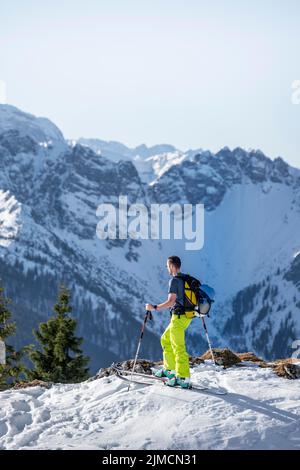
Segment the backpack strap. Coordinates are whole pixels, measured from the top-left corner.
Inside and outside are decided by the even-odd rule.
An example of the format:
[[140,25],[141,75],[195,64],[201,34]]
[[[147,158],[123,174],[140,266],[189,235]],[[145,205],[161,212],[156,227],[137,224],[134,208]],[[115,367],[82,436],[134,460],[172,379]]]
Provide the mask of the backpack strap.
[[180,316],[185,314],[186,303],[185,292],[185,281],[186,275],[182,273],[179,273],[175,275],[174,278],[180,279],[183,281],[182,284],[182,294],[184,305],[182,306],[177,305],[177,306],[171,308],[170,310],[171,316],[173,313],[176,314],[180,319]]
[[182,273],[178,273],[175,277],[175,278],[183,280],[182,281],[182,288],[183,306],[183,313],[185,313],[186,304],[185,287],[186,275]]

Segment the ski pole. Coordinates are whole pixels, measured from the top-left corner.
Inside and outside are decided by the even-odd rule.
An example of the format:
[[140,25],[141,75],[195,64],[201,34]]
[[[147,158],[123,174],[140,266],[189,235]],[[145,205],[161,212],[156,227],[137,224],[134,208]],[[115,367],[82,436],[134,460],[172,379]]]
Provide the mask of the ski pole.
[[133,366],[131,373],[130,380],[130,382],[128,386],[128,390],[126,391],[129,391],[131,383],[133,377],[133,373],[135,368],[139,352],[143,336],[145,328],[148,318],[151,320],[152,320],[152,316],[151,311],[147,310],[145,314],[144,321],[142,325],[141,332],[140,336],[136,353]]
[[203,325],[207,340],[210,351],[215,368],[216,371],[216,363],[212,348],[208,333],[208,332],[204,318],[204,315],[200,315],[202,320]]

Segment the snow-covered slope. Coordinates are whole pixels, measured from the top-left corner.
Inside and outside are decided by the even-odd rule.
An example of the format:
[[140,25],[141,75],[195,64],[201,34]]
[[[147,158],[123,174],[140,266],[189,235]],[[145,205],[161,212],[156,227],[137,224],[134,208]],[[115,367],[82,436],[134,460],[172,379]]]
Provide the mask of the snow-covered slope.
[[[165,264],[166,257],[175,253],[183,258],[183,270],[214,286],[217,294],[209,329],[215,346],[230,346],[241,350],[250,349],[268,358],[291,355],[293,341],[300,338],[300,272],[294,257],[300,250],[300,170],[292,168],[279,157],[273,161],[259,151],[231,150],[226,147],[216,154],[201,150],[180,151],[168,145],[130,149],[117,142],[100,142],[101,155],[93,150],[89,142],[68,144],[54,124],[7,105],[0,105],[0,276],[13,302],[14,315],[19,327],[16,340],[18,345],[32,341],[32,328],[50,315],[59,283],[64,282],[72,291],[74,314],[79,318],[79,331],[84,337],[85,350],[92,357],[92,370],[118,360],[134,356],[145,301],[157,303],[165,299],[168,280]],[[142,201],[148,208],[151,203],[205,203],[205,242],[202,251],[185,251],[185,240],[99,240],[96,235],[97,218],[96,209],[101,202],[117,204],[119,195],[127,195],[129,204]],[[159,336],[170,317],[166,310],[155,315],[155,321],[147,327],[142,354],[155,360],[161,356]],[[199,323],[195,321],[189,330],[188,346],[190,354],[200,354],[206,344],[199,333]]]
[[[128,393],[126,384],[115,376],[74,385],[56,385],[48,390],[38,387],[1,392],[0,427],[0,449],[103,449],[107,450],[146,449],[164,450],[227,449],[300,449],[300,390],[297,382],[279,378],[269,369],[263,369],[249,363],[244,368],[235,367],[217,372],[217,381],[231,392],[223,396],[214,396],[207,393],[167,388],[159,383],[149,387],[134,385]],[[195,383],[214,384],[216,379],[212,365],[207,361],[193,369],[192,378]]]
[[32,114],[26,113],[11,105],[1,105],[0,120],[0,126],[2,138],[3,141],[3,134],[9,133],[11,131],[18,134],[23,137],[27,136],[40,143],[55,142],[63,141],[63,135],[61,132],[49,119],[41,117],[36,117]]
[[1,226],[0,235],[0,245],[6,247],[14,240],[20,227],[18,222],[20,211],[20,206],[14,196],[11,196],[8,191],[6,192],[0,189],[0,228]]

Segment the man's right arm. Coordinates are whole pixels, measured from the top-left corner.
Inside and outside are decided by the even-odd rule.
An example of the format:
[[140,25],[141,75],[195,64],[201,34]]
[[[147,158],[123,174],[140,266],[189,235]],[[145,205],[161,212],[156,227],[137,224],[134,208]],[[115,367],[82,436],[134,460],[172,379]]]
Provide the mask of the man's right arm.
[[[156,306],[156,310],[160,310],[172,307],[175,303],[177,296],[178,288],[178,284],[176,279],[172,278],[169,282],[169,288],[168,297],[166,301],[161,303]],[[146,310],[151,310],[153,309],[153,305],[147,303],[145,306]]]
[[158,304],[156,310],[160,310],[172,307],[174,304],[176,300],[177,296],[175,293],[169,293],[168,295],[168,299],[164,302],[160,304]]

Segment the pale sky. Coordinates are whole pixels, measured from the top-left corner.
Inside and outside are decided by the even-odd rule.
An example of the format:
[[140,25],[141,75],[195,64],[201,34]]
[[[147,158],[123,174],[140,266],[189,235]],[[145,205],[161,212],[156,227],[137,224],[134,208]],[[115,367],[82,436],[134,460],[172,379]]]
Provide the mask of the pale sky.
[[131,147],[144,143],[148,145],[170,143],[183,150],[190,148],[202,148],[216,151],[224,146],[250,148],[259,148],[272,158],[280,155],[292,165],[300,167],[300,105],[292,103],[292,83],[300,78],[300,0],[53,0],[49,1],[25,0],[2,0],[0,4],[0,83],[0,99],[36,115],[48,117],[56,123],[67,138],[91,137],[106,140],[118,140]]

